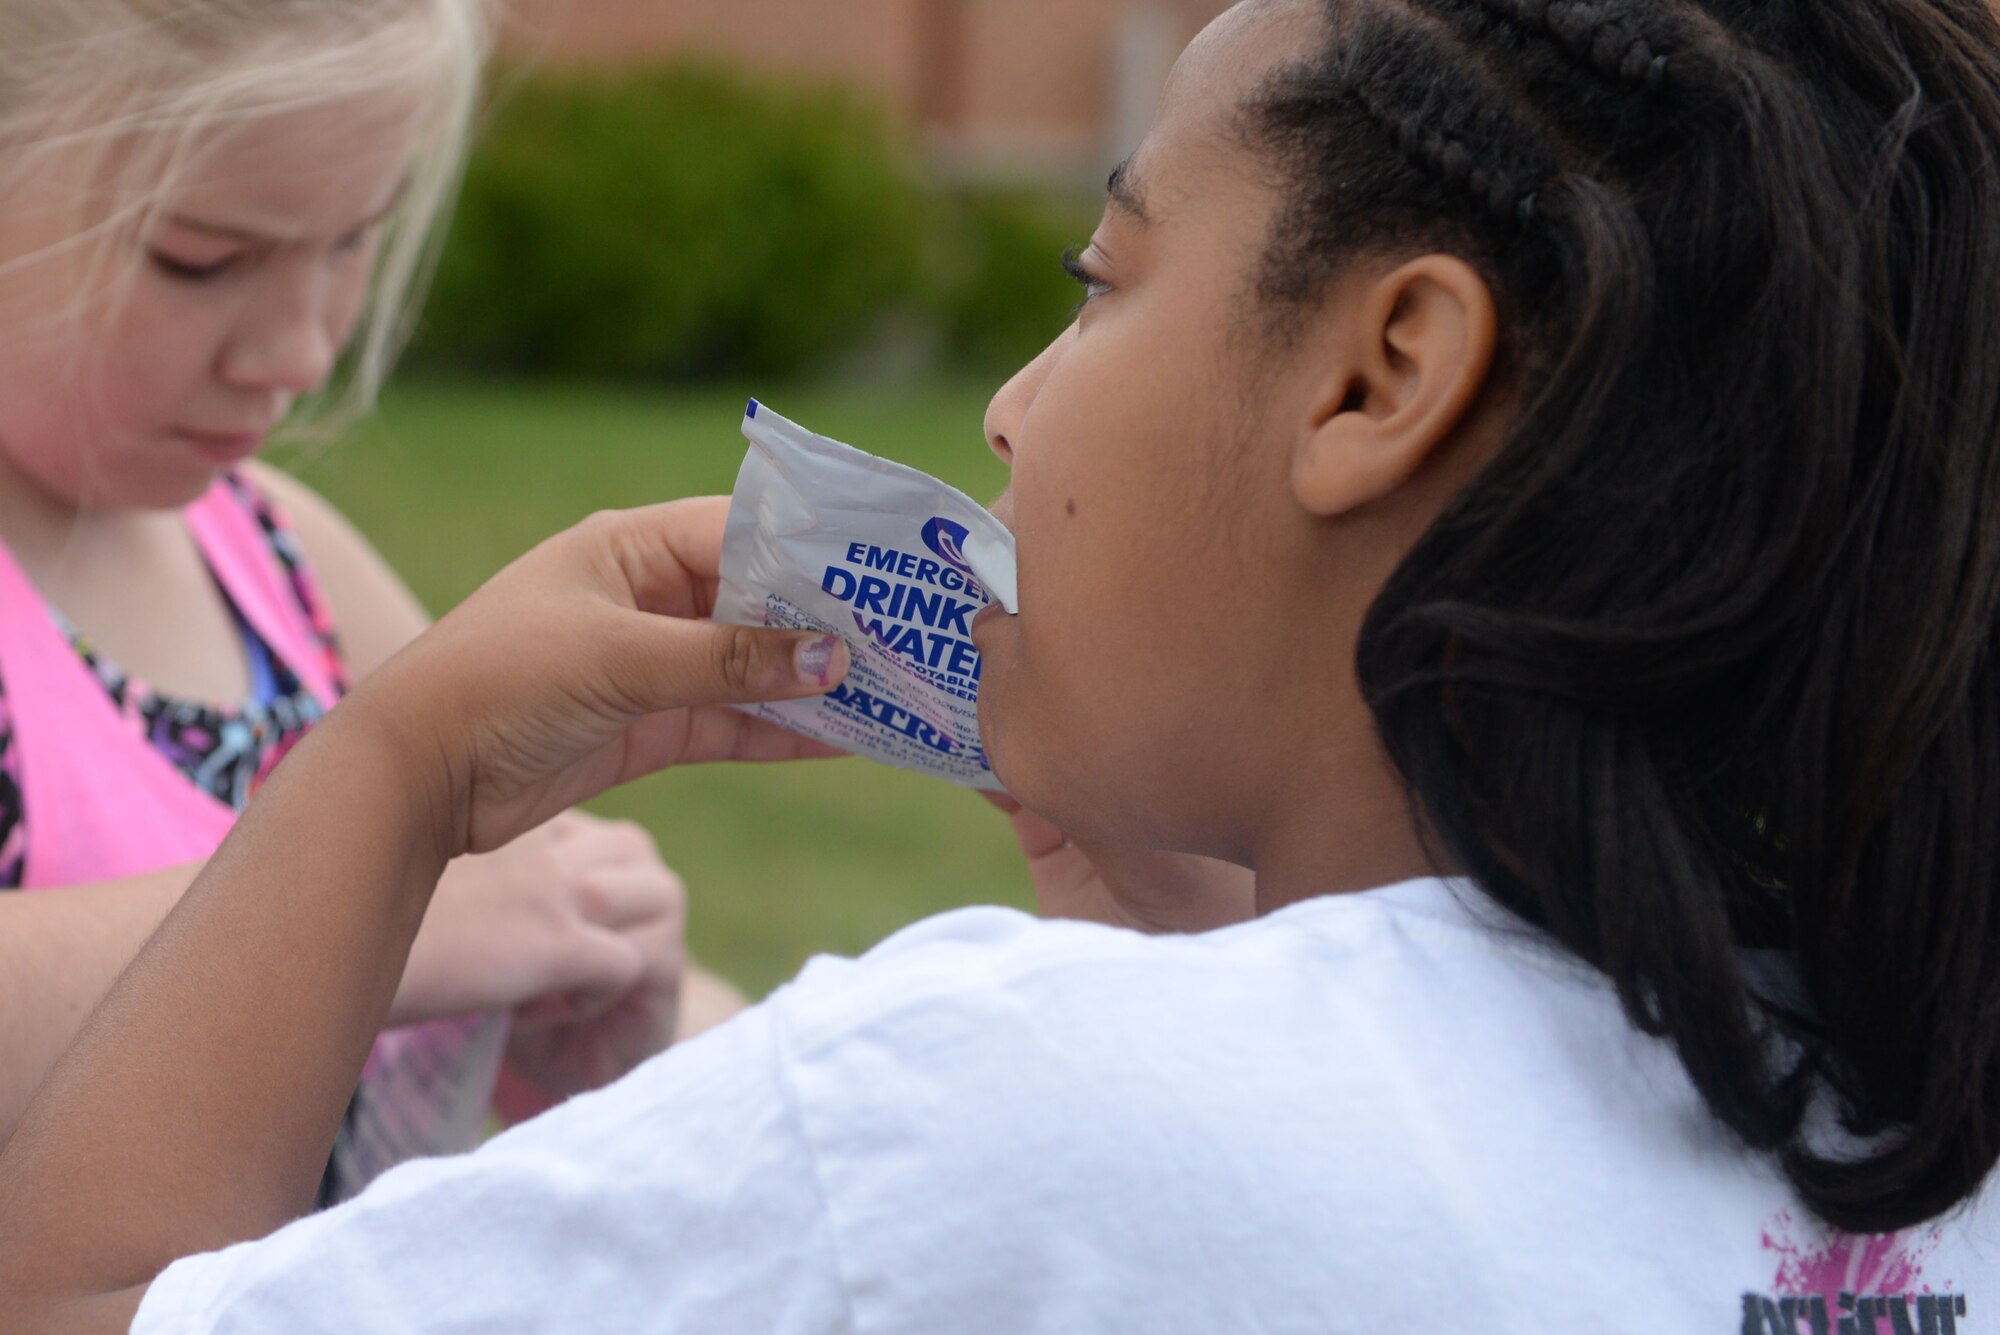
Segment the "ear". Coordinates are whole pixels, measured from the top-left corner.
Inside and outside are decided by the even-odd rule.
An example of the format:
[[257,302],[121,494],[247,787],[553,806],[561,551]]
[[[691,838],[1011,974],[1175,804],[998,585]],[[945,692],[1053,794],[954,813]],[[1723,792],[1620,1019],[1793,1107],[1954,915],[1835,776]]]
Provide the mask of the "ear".
[[1305,509],[1324,518],[1343,514],[1390,495],[1409,481],[1461,425],[1486,387],[1496,349],[1498,318],[1493,296],[1482,277],[1462,259],[1434,253],[1406,263],[1389,274],[1364,283],[1350,299],[1359,304],[1356,320],[1342,320],[1324,390],[1316,397],[1293,461],[1293,493]]

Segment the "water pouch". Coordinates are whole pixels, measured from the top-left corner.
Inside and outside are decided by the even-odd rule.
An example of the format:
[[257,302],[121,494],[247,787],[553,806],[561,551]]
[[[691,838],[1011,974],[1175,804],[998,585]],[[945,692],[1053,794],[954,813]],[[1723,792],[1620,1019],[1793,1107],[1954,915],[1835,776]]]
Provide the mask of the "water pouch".
[[1019,611],[1013,536],[990,512],[962,492],[921,472],[808,431],[752,400],[742,428],[751,445],[738,478],[727,526],[716,621],[837,634],[847,643],[853,665],[845,681],[828,696],[746,707],[746,711],[849,752],[965,786],[1000,791],[980,744],[977,722],[980,657],[969,632],[972,618],[994,601],[1011,614]]

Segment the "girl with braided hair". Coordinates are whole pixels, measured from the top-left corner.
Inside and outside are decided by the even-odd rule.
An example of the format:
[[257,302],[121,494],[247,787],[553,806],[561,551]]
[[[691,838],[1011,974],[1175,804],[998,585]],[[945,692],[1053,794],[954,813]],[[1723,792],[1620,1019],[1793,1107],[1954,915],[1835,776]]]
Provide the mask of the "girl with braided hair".
[[[2000,1139],[2000,449],[2000,30],[1980,0],[1247,0],[1188,50],[1089,247],[1068,262],[1087,290],[1077,321],[993,400],[986,435],[1014,475],[996,510],[1018,533],[1020,615],[982,614],[982,732],[1052,919],[978,910],[923,923],[858,962],[824,962],[730,1025],[459,1159],[398,1169],[351,1203],[275,1230],[296,1216],[438,866],[606,783],[672,759],[781,753],[778,740],[674,707],[827,690],[844,670],[839,651],[706,624],[725,507],[700,501],[601,520],[534,553],[382,672],[307,742],[109,1000],[0,1158],[0,1304],[38,1330],[395,1329],[920,1330],[2000,1332],[2000,1207],[1987,1192]],[[259,1110],[257,1138],[163,1096],[189,1066],[205,1073],[206,1110]],[[257,1076],[283,1050],[328,1054],[275,1094]],[[186,1208],[103,1222],[105,1201],[171,1192]],[[325,944],[302,976],[261,947],[302,938]],[[163,1016],[258,1015],[216,1038]],[[286,857],[299,828],[321,853],[311,870]]]

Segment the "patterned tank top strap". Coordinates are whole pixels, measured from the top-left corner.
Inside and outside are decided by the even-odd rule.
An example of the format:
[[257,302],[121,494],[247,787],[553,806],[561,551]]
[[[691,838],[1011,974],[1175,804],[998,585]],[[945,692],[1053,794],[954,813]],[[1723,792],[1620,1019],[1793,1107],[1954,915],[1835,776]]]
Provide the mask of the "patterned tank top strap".
[[0,890],[11,890],[21,886],[25,870],[26,832],[19,768],[18,749],[15,743],[12,701],[4,694],[4,683],[0,683]]
[[189,526],[209,565],[235,605],[264,642],[329,709],[348,687],[348,673],[339,648],[336,628],[318,582],[290,524],[273,500],[241,473],[229,473],[186,511]]

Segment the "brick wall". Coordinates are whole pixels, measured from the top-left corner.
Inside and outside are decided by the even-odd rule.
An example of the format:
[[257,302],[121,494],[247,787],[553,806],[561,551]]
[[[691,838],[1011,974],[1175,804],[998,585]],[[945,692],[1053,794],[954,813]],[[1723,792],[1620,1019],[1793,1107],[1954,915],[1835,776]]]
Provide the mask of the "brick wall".
[[927,132],[945,161],[975,171],[1075,175],[1094,174],[1132,146],[1173,55],[1230,0],[513,0],[509,44],[555,63],[631,61],[679,51],[711,54],[768,70],[850,80],[874,90]]

